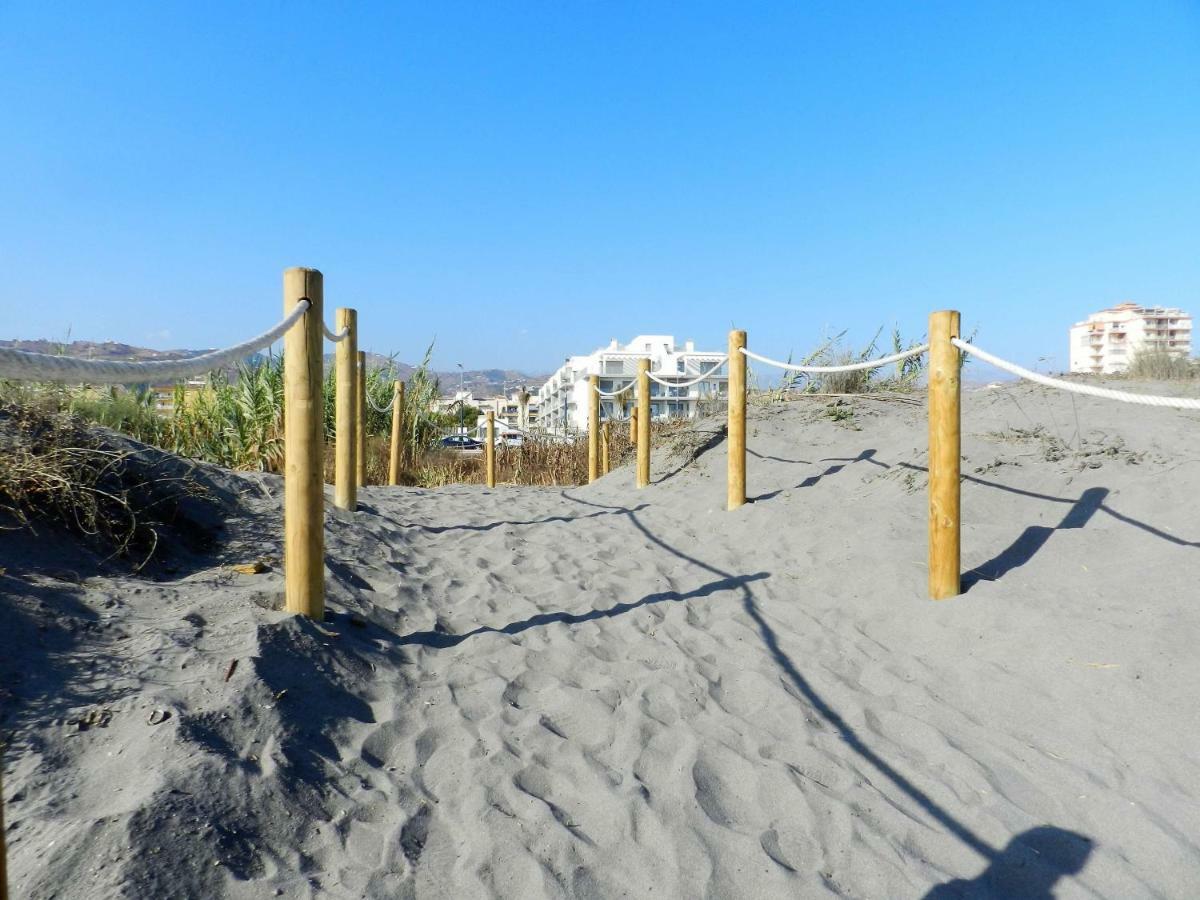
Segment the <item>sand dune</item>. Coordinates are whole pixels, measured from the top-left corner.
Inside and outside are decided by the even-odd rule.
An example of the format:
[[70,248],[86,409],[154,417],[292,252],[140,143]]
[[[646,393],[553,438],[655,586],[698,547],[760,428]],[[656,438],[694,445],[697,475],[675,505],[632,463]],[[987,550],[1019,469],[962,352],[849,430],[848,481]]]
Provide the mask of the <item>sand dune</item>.
[[1200,715],[1196,711],[1200,610],[1193,600],[1200,557],[1198,414],[1125,407],[1012,385],[965,395],[963,537],[968,593],[937,604],[925,599],[925,417],[920,403],[807,400],[751,409],[748,506],[724,512],[724,453],[717,421],[695,423],[696,456],[659,454],[651,487],[636,492],[625,468],[584,489],[366,489],[356,517],[327,520],[329,619],[320,626],[276,612],[282,574],[234,575],[224,564],[279,555],[279,480],[205,471],[231,498],[228,536],[218,556],[187,558],[156,580],[100,573],[65,540],[2,537],[0,675],[10,869],[15,897],[617,898],[622,897],[1184,897],[1200,895]]

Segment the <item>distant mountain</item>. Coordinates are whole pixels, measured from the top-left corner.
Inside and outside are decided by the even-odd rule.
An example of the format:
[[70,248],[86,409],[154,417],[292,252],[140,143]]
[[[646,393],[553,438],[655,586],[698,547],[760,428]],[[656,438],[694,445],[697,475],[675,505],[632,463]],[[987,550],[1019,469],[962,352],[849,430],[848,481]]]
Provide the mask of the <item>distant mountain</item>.
[[69,343],[38,339],[40,340],[0,340],[0,347],[44,354],[69,356],[92,360],[121,361],[143,361],[165,359],[191,358],[209,351],[199,350],[155,350],[114,342],[73,341]]
[[[550,376],[546,374],[529,374],[518,370],[498,369],[466,370],[461,373],[462,389],[470,392],[476,398],[497,396],[523,386],[532,393],[536,392]],[[398,372],[402,380],[407,380],[415,369],[413,365],[390,360],[382,355],[367,353],[368,368],[380,368],[391,364]],[[451,371],[432,372],[438,380],[441,396],[451,396],[460,389],[460,372],[456,369]],[[330,354],[326,362],[333,360]]]
[[[193,358],[209,351],[180,349],[172,350],[156,350],[114,342],[72,341],[68,343],[48,340],[0,340],[0,347],[45,354],[69,356],[86,359],[118,361],[143,361],[169,359]],[[522,385],[534,393],[550,376],[542,374],[529,374],[514,370],[486,369],[462,372],[462,386],[476,397],[494,396]],[[367,353],[368,368],[378,368],[391,364],[403,380],[407,380],[415,370],[415,366],[372,353]],[[459,389],[460,374],[457,369],[450,372],[435,372],[443,395],[453,394]],[[326,354],[325,359],[327,365],[333,365],[333,354]],[[262,354],[254,354],[249,360],[262,359]]]

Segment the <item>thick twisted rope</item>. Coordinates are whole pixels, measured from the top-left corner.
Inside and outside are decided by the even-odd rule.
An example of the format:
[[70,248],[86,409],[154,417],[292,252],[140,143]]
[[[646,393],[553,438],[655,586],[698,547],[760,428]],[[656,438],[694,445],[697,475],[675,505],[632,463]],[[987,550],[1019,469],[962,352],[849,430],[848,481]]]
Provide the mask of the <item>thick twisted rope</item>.
[[744,348],[740,348],[740,352],[751,359],[792,372],[812,374],[825,374],[865,370],[877,368],[924,354],[929,348],[928,343],[889,356],[863,362],[834,366],[805,366],[778,361],[752,352]]
[[714,365],[711,369],[690,381],[682,382],[671,381],[665,380],[652,372],[647,373],[650,379],[664,386],[671,387],[684,388],[693,386],[707,379],[729,360],[727,356],[722,356],[721,360]]
[[322,329],[325,337],[332,342],[339,343],[345,339],[350,334],[350,326],[346,325],[339,331],[335,333],[329,329],[329,327],[322,321]]
[[395,402],[395,393],[393,392],[391,401],[383,408],[377,406],[371,397],[370,392],[366,392],[366,399],[369,405],[378,413],[385,414],[391,411]]
[[1200,410],[1200,399],[1138,394],[1057,379],[1025,369],[1015,364],[999,358],[975,346],[957,338],[952,338],[951,343],[960,350],[977,357],[1003,370],[1032,382],[1074,393],[1141,405],[1185,409]]
[[310,301],[302,298],[283,320],[269,330],[247,341],[227,349],[214,351],[187,359],[132,362],[82,359],[0,348],[0,378],[33,381],[79,382],[112,384],[172,381],[209,372],[240,361],[253,353],[269,346],[286,332],[309,309]]
[[635,387],[635,383],[632,383],[622,388],[612,392],[606,392],[602,391],[597,387],[593,388],[600,397],[608,399],[614,398],[626,393],[627,392],[632,392]]

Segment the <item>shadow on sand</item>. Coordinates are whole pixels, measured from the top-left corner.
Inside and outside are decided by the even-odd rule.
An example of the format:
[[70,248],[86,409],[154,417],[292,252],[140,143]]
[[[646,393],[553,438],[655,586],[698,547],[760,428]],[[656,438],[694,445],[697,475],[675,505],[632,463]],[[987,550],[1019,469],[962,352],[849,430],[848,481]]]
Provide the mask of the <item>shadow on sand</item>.
[[1056,531],[1083,528],[1100,509],[1109,493],[1107,487],[1088,488],[1069,509],[1058,525],[1052,527],[1042,526],[1028,526],[1012,544],[995,557],[964,573],[962,577],[962,588],[964,592],[979,582],[997,580],[1009,572],[1027,563],[1041,550]]
[[[794,688],[793,693],[836,730],[850,750],[875,769],[928,815],[970,848],[990,862],[989,871],[1008,871],[1005,854],[994,848],[872,749],[838,711],[833,708],[813,686],[783,649],[777,633],[760,607],[752,589],[753,584],[769,577],[768,572],[741,576],[719,569],[672,546],[653,533],[639,518],[635,509],[608,506],[572,496],[564,490],[561,496],[570,501],[625,517],[647,542],[716,577],[693,591],[655,594],[605,610],[592,610],[582,613],[554,612],[536,616],[498,628],[483,627],[461,635],[453,635],[436,632],[420,632],[398,638],[399,644],[416,644],[435,649],[457,646],[471,636],[486,633],[516,634],[531,628],[556,623],[570,624],[619,615],[649,603],[685,600],[725,591],[737,591],[743,608],[755,625],[763,643],[785,678]],[[1047,828],[1042,831],[1058,833],[1059,829]],[[855,459],[870,459],[865,454]]]
[[647,504],[643,503],[631,509],[619,508],[602,510],[577,516],[549,516],[541,519],[529,520],[502,520],[479,525],[469,524],[434,526],[400,522],[390,517],[380,514],[380,517],[401,528],[416,529],[429,534],[439,534],[454,531],[466,531],[485,532],[506,526],[519,527],[529,527],[559,522],[564,523],[585,519],[636,512],[645,509]]
[[[1011,896],[1039,898],[1050,894],[1035,893],[1043,884],[1045,892],[1062,875],[1080,871],[1092,849],[1092,840],[1051,826],[1036,828],[1013,839],[1005,850],[999,852],[868,746],[850,724],[817,691],[782,648],[777,634],[756,600],[751,584],[754,579],[736,577],[673,547],[651,532],[633,512],[624,513],[632,525],[652,544],[704,571],[722,577],[722,583],[739,592],[743,608],[756,625],[763,643],[786,678],[821,717],[835,728],[848,747],[912,800],[932,818],[966,845],[989,861],[988,871],[973,882],[953,882],[934,889],[933,898]],[[1022,890],[1005,894],[981,893],[991,884],[1028,886],[1032,893]],[[875,451],[866,451],[850,461],[871,461]],[[1030,864],[1030,854],[1047,852],[1047,859]],[[591,506],[599,505],[564,493],[565,499]],[[935,893],[959,890],[959,883],[967,893]]]
[[[962,475],[962,482],[1038,500],[1072,505],[1059,524],[1053,527],[1029,526],[1006,548],[987,561],[963,573],[962,588],[964,592],[982,581],[993,581],[1029,562],[1046,544],[1055,531],[1083,528],[1099,512],[1177,546],[1199,548],[1200,542],[1185,540],[1152,525],[1117,511],[1106,503],[1111,490],[1104,487],[1087,488],[1078,498],[1060,497],[1027,490],[969,475]],[[855,458],[827,458],[820,461],[839,463],[818,474],[808,477],[793,489],[811,487],[824,478],[838,473],[854,462],[866,462],[885,469],[897,468],[928,474],[927,467],[906,463],[890,464],[876,458],[876,449],[866,449]],[[761,502],[778,496],[785,489],[778,489],[747,499],[751,502]]]
[[[646,504],[633,508],[605,505],[560,492],[564,499],[596,510],[586,516],[553,516],[532,522],[510,524],[547,524],[603,515],[623,516],[648,545],[653,545],[712,577],[690,592],[660,592],[602,610],[548,612],[497,627],[483,626],[458,636],[437,630],[402,635],[389,631],[384,643],[393,647],[417,645],[434,651],[456,647],[471,637],[489,633],[516,635],[534,628],[558,624],[570,625],[605,618],[612,618],[653,603],[684,601],[734,591],[791,694],[836,731],[848,749],[882,776],[927,816],[988,862],[986,871],[973,881],[959,880],[940,885],[926,896],[934,898],[1019,896],[1048,897],[1050,888],[1059,878],[1080,871],[1092,850],[1091,839],[1048,825],[1017,835],[1003,851],[990,844],[868,745],[847,719],[823,697],[782,647],[780,637],[755,595],[754,585],[771,577],[765,572],[743,575],[726,572],[671,545],[652,532],[638,515]],[[1080,527],[1100,508],[1107,492],[1095,489],[1070,511],[1059,527]],[[839,462],[866,461],[885,466],[873,458],[875,451],[865,451],[857,457]],[[482,531],[505,523],[486,526],[452,526]],[[1028,538],[1026,551],[1036,543],[1036,538]],[[317,748],[319,755],[328,755],[328,748]],[[365,709],[358,717],[367,718]]]
[[1006,900],[1011,897],[1026,900],[1053,900],[1052,889],[1059,880],[1082,871],[1093,849],[1093,841],[1077,833],[1049,826],[1034,828],[1015,836],[979,877],[969,880],[957,879],[935,887],[925,895],[924,900]]
[[[820,460],[820,462],[833,462],[838,464],[830,466],[821,473],[807,477],[791,490],[796,490],[814,486],[824,478],[841,472],[848,465],[862,461],[871,461],[877,451],[873,449],[866,449],[855,458],[828,458]],[[764,501],[775,497],[783,493],[785,489],[782,488],[756,496],[746,498],[751,503]],[[785,462],[804,462],[802,461],[779,460]],[[774,457],[760,457],[768,459],[777,459]]]

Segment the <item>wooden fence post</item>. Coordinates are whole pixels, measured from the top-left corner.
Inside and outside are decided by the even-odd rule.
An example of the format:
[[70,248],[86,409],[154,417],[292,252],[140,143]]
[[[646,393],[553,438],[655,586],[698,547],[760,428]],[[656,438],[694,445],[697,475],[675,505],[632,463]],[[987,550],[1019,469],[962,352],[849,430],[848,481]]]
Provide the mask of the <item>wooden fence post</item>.
[[319,270],[295,267],[284,270],[283,308],[289,313],[299,300],[307,298],[311,304],[308,310],[286,333],[284,340],[284,421],[285,441],[284,530],[285,608],[289,612],[320,620],[324,617],[323,544],[324,514],[323,413],[323,276]]
[[611,469],[611,455],[612,423],[610,419],[603,423],[601,430],[602,445],[601,466],[601,475],[608,475]]
[[389,467],[389,485],[394,486],[398,485],[399,470],[403,443],[402,427],[405,396],[405,383],[397,379],[394,383],[394,389]]
[[487,487],[492,488],[496,487],[495,462],[495,412],[490,410],[486,414],[486,443],[485,448],[486,482]]
[[960,314],[956,311],[938,311],[931,314],[929,329],[930,349],[928,399],[929,433],[929,595],[934,600],[946,599],[960,594],[960,470],[961,446],[960,389],[960,351],[949,342],[960,335]]
[[591,375],[589,379],[588,454],[588,480],[590,484],[599,478],[600,460],[600,397],[598,393],[600,380],[598,375]]
[[335,356],[335,479],[335,505],[340,509],[352,511],[356,509],[357,490],[356,467],[357,414],[357,310],[339,307],[336,311],[335,330],[349,329],[347,336],[336,345]]
[[366,434],[367,409],[366,402],[366,351],[358,351],[357,384],[356,398],[358,415],[357,422],[356,459],[356,473],[358,486],[364,486],[366,482],[367,461]]
[[746,384],[747,359],[741,350],[746,347],[747,335],[745,331],[733,330],[728,335],[728,368],[727,483],[727,510],[733,510],[746,503],[746,410],[747,405]]
[[637,453],[637,487],[642,488],[650,484],[650,435],[651,427],[650,382],[648,375],[651,363],[650,359],[638,359],[638,388]]
[[637,424],[638,410],[635,404],[630,412],[630,417],[629,442],[631,446],[637,446]]

